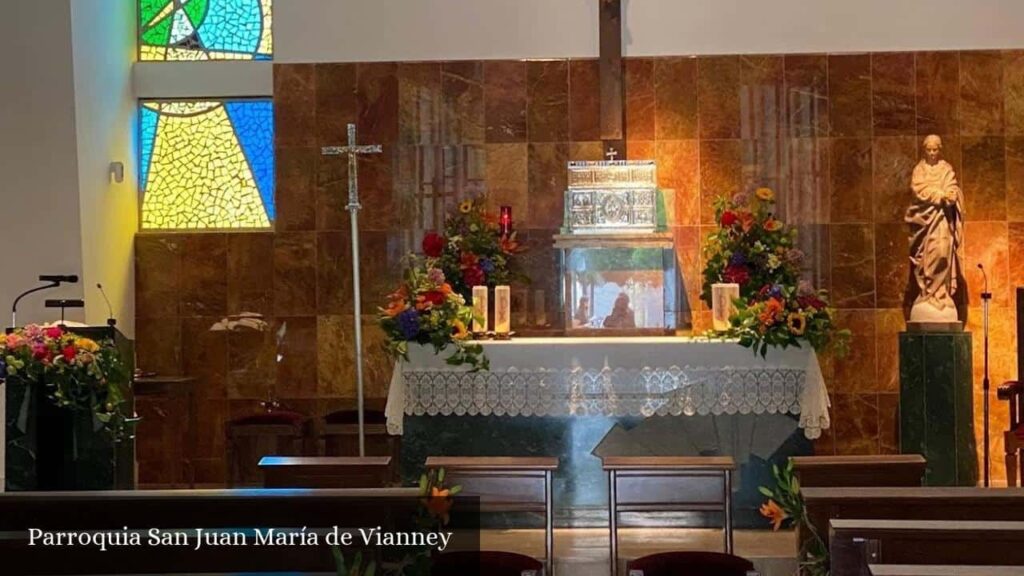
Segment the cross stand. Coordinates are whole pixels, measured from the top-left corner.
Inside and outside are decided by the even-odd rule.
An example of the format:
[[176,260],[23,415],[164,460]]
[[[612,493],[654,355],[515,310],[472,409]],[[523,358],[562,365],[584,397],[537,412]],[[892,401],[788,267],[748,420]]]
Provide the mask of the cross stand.
[[361,208],[358,191],[357,162],[358,155],[382,153],[382,145],[356,145],[356,125],[349,123],[347,127],[347,145],[323,147],[321,153],[326,156],[348,155],[348,202],[346,209],[350,214],[351,229],[354,323],[356,358],[358,433],[359,457],[365,456],[364,404],[363,361],[361,315],[360,264],[358,214]]
[[984,457],[984,487],[990,487],[990,440],[989,436],[990,416],[990,377],[989,354],[989,323],[990,305],[993,294],[988,291],[986,278],[986,287],[981,296],[983,307],[984,355],[983,397]]

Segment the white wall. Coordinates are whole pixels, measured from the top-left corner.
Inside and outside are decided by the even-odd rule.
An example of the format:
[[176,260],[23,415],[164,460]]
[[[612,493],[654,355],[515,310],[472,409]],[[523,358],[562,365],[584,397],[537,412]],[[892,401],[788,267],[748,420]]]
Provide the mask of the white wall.
[[[119,329],[131,338],[134,331],[134,303],[133,240],[137,229],[138,209],[136,162],[134,158],[136,117],[130,65],[135,55],[135,0],[71,0],[77,148],[83,275],[82,280],[86,303],[86,323],[103,325],[110,313],[95,284],[102,283],[112,305]],[[124,164],[124,181],[118,184],[109,177],[109,164],[116,161]]]
[[[900,50],[1006,48],[1024,46],[1024,2],[1017,0],[698,0],[625,0],[624,50],[628,56],[751,53],[834,52]],[[505,58],[588,57],[598,56],[597,0],[286,0],[275,3],[275,60],[283,62],[417,60]]]
[[[0,72],[2,83],[0,89],[0,325],[8,326],[11,303],[16,294],[35,285],[38,274],[82,274],[81,235],[79,205],[70,9],[68,1],[4,0],[4,16],[0,20]],[[44,298],[79,298],[84,295],[80,284],[27,297],[19,307],[19,324],[54,319],[54,312],[43,309]],[[81,320],[81,314],[71,312],[68,319]]]

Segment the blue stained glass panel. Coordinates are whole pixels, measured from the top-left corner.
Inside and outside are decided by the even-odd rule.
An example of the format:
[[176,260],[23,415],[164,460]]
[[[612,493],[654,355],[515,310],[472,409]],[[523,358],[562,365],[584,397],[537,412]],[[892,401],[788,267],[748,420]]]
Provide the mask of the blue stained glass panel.
[[155,111],[148,108],[142,107],[140,114],[140,182],[147,182],[151,156],[155,140],[159,116]]
[[210,0],[207,16],[197,31],[200,39],[205,47],[209,50],[249,53],[256,52],[260,42],[262,31],[262,10],[259,0]]
[[270,220],[275,220],[274,199],[274,190],[275,174],[273,148],[274,134],[273,112],[272,103],[268,101],[235,101],[225,103],[225,107],[253,173]]

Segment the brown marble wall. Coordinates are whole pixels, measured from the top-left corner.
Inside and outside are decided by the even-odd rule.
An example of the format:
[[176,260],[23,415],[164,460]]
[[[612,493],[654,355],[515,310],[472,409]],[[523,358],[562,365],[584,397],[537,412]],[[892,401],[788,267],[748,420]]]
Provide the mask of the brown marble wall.
[[[538,287],[555,290],[557,279],[549,237],[560,224],[566,160],[600,158],[597,64],[590,60],[275,65],[275,93],[278,217],[275,233],[140,235],[137,241],[138,363],[147,370],[196,375],[201,384],[199,481],[223,482],[223,422],[255,408],[270,390],[292,408],[316,414],[353,404],[352,321],[348,218],[344,210],[346,169],[344,160],[319,156],[319,146],[341,143],[346,122],[358,124],[361,142],[383,144],[384,154],[361,159],[363,277],[369,397],[379,404],[384,400],[391,368],[376,346],[382,337],[371,321],[375,305],[396,280],[399,260],[461,198],[484,194],[492,205],[511,204],[524,237],[531,246],[527,265]],[[628,158],[658,161],[660,185],[675,190],[673,229],[690,302],[698,302],[701,239],[713,223],[713,199],[760,185],[776,189],[784,218],[799,225],[810,277],[832,291],[841,322],[855,331],[851,356],[823,361],[833,400],[833,428],[816,446],[823,453],[884,453],[897,451],[898,366],[896,334],[904,329],[904,290],[908,273],[906,229],[901,217],[908,202],[907,186],[923,134],[939,133],[967,194],[968,327],[980,331],[980,277],[973,264],[985,263],[995,293],[993,323],[993,380],[998,383],[1016,374],[1011,287],[1024,282],[1024,51],[636,58],[626,62]],[[289,349],[281,366],[273,367],[270,337],[210,334],[205,329],[224,314],[255,310],[289,326]],[[161,423],[177,417],[169,406],[143,405],[143,414],[151,416],[140,437],[143,482],[165,481],[172,439],[158,437]],[[994,478],[1003,479],[1001,431],[1006,421],[1005,406],[993,401]],[[709,313],[699,304],[692,312],[694,331],[709,328]],[[981,335],[976,339],[976,385],[980,387]],[[558,317],[550,297],[548,317]]]

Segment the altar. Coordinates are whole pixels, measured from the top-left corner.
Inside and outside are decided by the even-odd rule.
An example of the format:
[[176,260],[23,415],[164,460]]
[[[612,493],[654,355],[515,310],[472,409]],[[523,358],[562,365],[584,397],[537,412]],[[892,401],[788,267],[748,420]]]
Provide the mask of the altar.
[[473,372],[464,367],[450,366],[429,347],[410,346],[408,360],[395,364],[386,411],[389,433],[403,435],[402,468],[407,481],[416,476],[429,455],[558,456],[561,461],[554,483],[556,522],[562,525],[602,525],[606,520],[606,480],[600,466],[600,457],[619,455],[731,455],[741,467],[736,486],[737,525],[764,525],[754,511],[761,501],[756,488],[770,481],[770,463],[812,452],[811,441],[829,427],[829,399],[815,352],[809,349],[772,350],[765,360],[733,341],[675,337],[565,338],[527,338],[481,343],[490,362],[489,370]]

